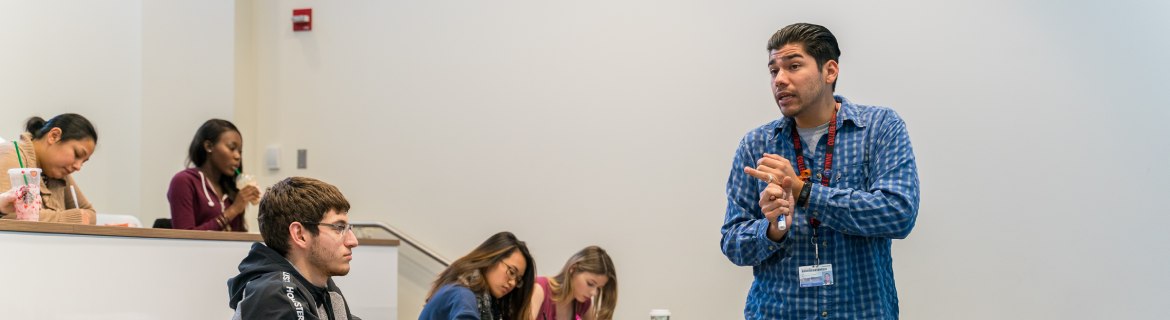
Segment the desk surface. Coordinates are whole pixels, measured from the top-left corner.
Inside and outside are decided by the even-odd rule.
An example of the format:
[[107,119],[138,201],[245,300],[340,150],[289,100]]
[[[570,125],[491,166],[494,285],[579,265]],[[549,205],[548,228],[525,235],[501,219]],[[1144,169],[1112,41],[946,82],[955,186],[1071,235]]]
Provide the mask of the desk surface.
[[[253,233],[205,231],[122,227],[114,226],[101,226],[24,221],[5,219],[0,219],[0,231],[60,234],[90,235],[124,237],[181,239],[234,241],[263,242],[261,235]],[[399,240],[393,239],[359,239],[360,245],[385,246],[399,246]]]

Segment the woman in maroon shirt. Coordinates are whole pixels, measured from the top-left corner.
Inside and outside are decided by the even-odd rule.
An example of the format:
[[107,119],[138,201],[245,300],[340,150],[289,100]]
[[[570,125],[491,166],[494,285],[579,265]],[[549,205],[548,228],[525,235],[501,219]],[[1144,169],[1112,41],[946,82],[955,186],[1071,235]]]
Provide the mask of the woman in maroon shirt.
[[259,189],[252,184],[238,190],[234,179],[238,172],[242,172],[241,159],[243,144],[239,130],[229,121],[218,119],[211,119],[204,123],[195,134],[188,151],[188,164],[195,166],[179,172],[172,178],[167,194],[171,209],[172,225],[174,229],[233,231],[246,231],[243,215],[249,202],[257,202],[260,197]]

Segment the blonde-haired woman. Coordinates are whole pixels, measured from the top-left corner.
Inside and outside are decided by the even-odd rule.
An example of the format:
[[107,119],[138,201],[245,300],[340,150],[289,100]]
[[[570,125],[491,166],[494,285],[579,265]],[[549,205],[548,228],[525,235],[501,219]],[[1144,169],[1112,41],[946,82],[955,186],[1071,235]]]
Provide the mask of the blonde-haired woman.
[[605,250],[596,246],[589,246],[570,257],[559,274],[551,278],[537,277],[532,297],[532,315],[534,320],[557,320],[561,319],[576,320],[612,320],[617,298],[617,278],[612,260]]
[[473,319],[477,320],[522,319],[529,314],[530,300],[535,269],[535,264],[524,242],[520,241],[510,232],[500,232],[486,240],[471,252],[455,261],[439,275],[433,285],[419,319],[426,320]]

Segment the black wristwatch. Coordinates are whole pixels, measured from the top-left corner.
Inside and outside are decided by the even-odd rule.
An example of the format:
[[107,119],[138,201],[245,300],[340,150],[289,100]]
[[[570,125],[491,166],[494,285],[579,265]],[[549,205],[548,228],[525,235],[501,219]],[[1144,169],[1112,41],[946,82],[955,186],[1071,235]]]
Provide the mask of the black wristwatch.
[[800,207],[807,207],[809,197],[811,192],[812,182],[805,182],[802,188],[796,201],[796,205]]

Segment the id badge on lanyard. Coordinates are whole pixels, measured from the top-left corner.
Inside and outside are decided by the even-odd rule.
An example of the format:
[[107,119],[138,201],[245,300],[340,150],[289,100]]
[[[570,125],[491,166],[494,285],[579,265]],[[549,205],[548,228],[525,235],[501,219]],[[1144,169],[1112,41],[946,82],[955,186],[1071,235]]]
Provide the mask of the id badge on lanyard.
[[821,265],[803,266],[799,268],[800,277],[799,278],[799,286],[803,288],[808,287],[825,286],[833,284],[832,273],[832,268],[831,264],[819,264]]
[[803,288],[808,287],[826,286],[834,284],[833,273],[831,264],[821,264],[819,256],[819,246],[815,239],[816,228],[814,227],[813,232],[812,243],[814,247],[814,253],[816,261],[814,265],[802,266],[798,268],[799,282],[799,286]]
[[[799,286],[803,288],[808,287],[828,286],[834,283],[832,268],[832,264],[821,264],[816,232],[820,224],[819,220],[809,215],[808,221],[812,231],[811,241],[814,248],[815,265],[802,266],[798,267]],[[829,125],[826,153],[824,161],[824,169],[821,183],[825,186],[829,186],[837,129],[836,123],[837,113],[835,109]],[[806,183],[811,183],[811,173],[805,162],[799,135],[793,128],[792,135],[798,168],[801,178]]]

